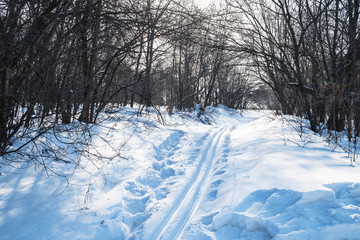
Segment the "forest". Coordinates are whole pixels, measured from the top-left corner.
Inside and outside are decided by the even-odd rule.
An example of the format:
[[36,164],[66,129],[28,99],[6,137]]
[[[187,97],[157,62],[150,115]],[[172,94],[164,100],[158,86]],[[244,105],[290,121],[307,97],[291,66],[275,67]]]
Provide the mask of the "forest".
[[166,106],[170,114],[175,110],[191,110],[196,102],[203,109],[221,104],[233,109],[246,109],[250,108],[271,109],[280,114],[295,115],[309,120],[311,131],[318,132],[325,128],[330,132],[346,131],[348,141],[356,144],[360,134],[360,37],[359,0],[226,0],[203,8],[196,5],[196,0],[1,0],[0,8],[0,155],[5,156],[10,153],[19,152],[42,135],[60,125],[66,125],[76,121],[86,125],[97,123],[99,114],[109,111],[109,106],[138,106],[138,114],[143,114],[151,107]]

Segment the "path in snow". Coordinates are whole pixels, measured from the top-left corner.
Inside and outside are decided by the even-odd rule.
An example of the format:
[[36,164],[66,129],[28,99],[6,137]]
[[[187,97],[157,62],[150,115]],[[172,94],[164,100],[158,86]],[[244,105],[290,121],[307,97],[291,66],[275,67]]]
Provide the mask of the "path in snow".
[[133,238],[138,238],[144,223],[151,215],[148,206],[151,201],[160,201],[166,198],[169,193],[168,187],[174,183],[170,180],[176,173],[176,172],[172,166],[175,162],[174,155],[179,149],[179,143],[186,134],[186,133],[180,130],[175,130],[162,142],[158,146],[154,146],[155,153],[154,158],[155,160],[150,168],[142,175],[131,181],[127,182],[125,188],[131,195],[125,199],[125,207],[124,212],[119,214],[125,221],[127,225],[131,227],[130,231]]
[[[19,169],[10,174],[2,169],[4,174],[0,178],[0,239],[87,239],[106,240],[119,239],[184,240],[197,239],[201,240],[260,239],[269,240],[292,239],[296,240],[327,239],[331,240],[354,239],[360,235],[360,200],[359,165],[349,166],[341,151],[331,151],[324,138],[310,133],[304,133],[308,143],[302,147],[292,143],[293,129],[291,125],[264,112],[244,112],[241,117],[239,112],[223,108],[209,108],[207,118],[213,125],[202,124],[185,116],[172,115],[174,125],[164,126],[147,118],[135,119],[136,123],[133,127],[126,122],[116,121],[119,126],[110,134],[93,129],[94,133],[109,142],[104,146],[117,146],[131,136],[121,153],[129,158],[116,158],[109,162],[101,160],[103,173],[90,175],[98,172],[91,164],[75,172],[66,190],[63,179],[53,177],[48,178],[45,171],[39,172],[35,169]],[[95,141],[97,149],[107,156],[109,148],[103,147],[102,141]],[[91,158],[87,161],[98,163],[96,159]],[[113,120],[106,123],[115,127]],[[306,141],[296,137],[295,142]]]
[[224,136],[230,129],[226,127],[214,129],[210,134],[199,156],[199,162],[196,169],[187,185],[183,189],[178,198],[171,208],[169,213],[159,222],[156,228],[154,228],[155,231],[148,236],[148,239],[180,239],[183,232],[189,221],[198,208],[205,195],[210,184],[212,174],[215,170],[214,168],[216,160],[220,157],[222,142],[223,144],[225,138]]

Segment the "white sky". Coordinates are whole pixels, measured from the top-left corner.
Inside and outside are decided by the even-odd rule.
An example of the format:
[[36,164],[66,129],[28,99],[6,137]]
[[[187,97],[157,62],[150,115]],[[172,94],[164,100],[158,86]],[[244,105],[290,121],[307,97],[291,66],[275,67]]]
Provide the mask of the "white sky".
[[212,3],[216,2],[216,0],[195,0],[194,2],[200,7],[206,7]]

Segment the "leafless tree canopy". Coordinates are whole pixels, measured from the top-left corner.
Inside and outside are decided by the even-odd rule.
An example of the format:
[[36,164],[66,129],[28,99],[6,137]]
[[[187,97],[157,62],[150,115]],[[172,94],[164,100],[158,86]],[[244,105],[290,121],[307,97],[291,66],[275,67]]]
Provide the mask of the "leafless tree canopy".
[[325,122],[329,130],[341,131],[347,129],[349,141],[359,136],[360,132],[360,85],[359,73],[360,67],[359,0],[269,0],[248,1],[244,0],[227,0],[228,4],[234,12],[234,29],[241,37],[235,41],[236,48],[240,51],[248,52],[252,59],[251,64],[253,68],[258,74],[259,79],[269,87],[275,95],[279,110],[287,114],[294,114],[308,118],[313,131],[318,131]]
[[33,140],[48,129],[60,124],[69,124],[75,120],[86,123],[95,123],[108,104],[140,106],[139,111],[154,105],[167,105],[170,113],[175,109],[182,110],[192,108],[196,102],[203,107],[220,104],[233,108],[245,108],[253,106],[255,101],[265,107],[272,107],[287,114],[294,114],[308,118],[313,131],[317,131],[325,123],[330,130],[347,130],[349,140],[358,138],[360,131],[360,120],[359,71],[360,67],[359,0],[226,0],[220,7],[198,8],[192,0],[169,0],[2,0],[0,7],[0,155],[6,154],[17,139],[31,135]]

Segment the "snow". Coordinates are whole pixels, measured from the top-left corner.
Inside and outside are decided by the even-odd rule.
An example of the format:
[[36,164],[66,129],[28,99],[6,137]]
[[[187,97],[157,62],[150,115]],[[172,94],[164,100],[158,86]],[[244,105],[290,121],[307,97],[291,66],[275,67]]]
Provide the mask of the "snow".
[[[118,110],[114,109],[109,117],[103,114],[101,123],[91,127],[89,131],[94,134],[89,147],[83,149],[86,154],[81,155],[69,146],[63,154],[71,163],[60,162],[45,158],[52,171],[45,169],[38,165],[16,170],[2,165],[0,180],[0,239],[205,239],[360,239],[360,174],[357,161],[353,165],[340,148],[335,149],[327,143],[326,138],[314,134],[306,128],[301,137],[295,132],[296,118],[274,116],[270,111],[237,111],[220,106],[207,108],[204,116],[199,120],[196,112],[168,114],[161,109],[164,124],[153,109],[142,116],[136,117],[136,109],[125,107]],[[65,131],[58,135],[70,139],[75,136]],[[53,145],[60,144],[58,140],[38,139],[44,142],[48,141]]]

